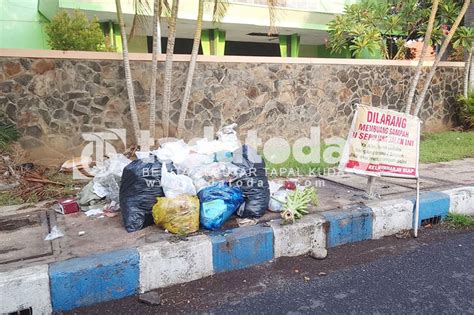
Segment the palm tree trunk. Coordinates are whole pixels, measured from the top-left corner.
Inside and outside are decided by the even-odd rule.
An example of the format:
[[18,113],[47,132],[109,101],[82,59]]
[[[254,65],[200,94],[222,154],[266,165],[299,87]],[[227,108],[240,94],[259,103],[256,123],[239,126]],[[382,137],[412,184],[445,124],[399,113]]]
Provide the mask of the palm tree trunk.
[[162,113],[163,135],[164,137],[168,137],[169,131],[169,113],[170,107],[171,89],[172,77],[173,55],[175,41],[176,31],[176,24],[177,16],[178,12],[179,0],[173,0],[171,15],[168,27],[168,39],[166,55],[165,70],[164,87],[163,108]]
[[[156,32],[157,38],[156,47],[158,54],[162,54],[162,49],[161,36],[162,38],[161,31],[161,23],[160,25],[161,18],[161,14],[160,12],[160,17],[157,24],[156,28]],[[159,11],[161,12],[161,8]]]
[[470,80],[471,64],[472,66],[473,51],[474,47],[471,47],[467,59],[465,63],[464,82],[464,97],[467,98],[469,93],[470,88],[469,84]]
[[415,76],[412,82],[408,95],[405,113],[410,114],[411,109],[415,94],[417,86],[421,76],[422,70],[423,61],[429,46],[431,40],[431,36],[437,11],[438,10],[439,0],[434,0],[428,25],[427,31],[424,38],[424,43],[422,49],[420,58],[415,71]]
[[204,0],[199,0],[198,11],[198,15],[197,19],[191,58],[189,66],[185,89],[182,104],[181,106],[179,120],[177,130],[177,138],[181,137],[185,122],[191,91],[194,75],[199,49],[201,38],[202,27],[203,21],[203,14]]
[[152,60],[152,71],[150,87],[150,116],[149,127],[150,135],[154,140],[156,137],[156,88],[157,74],[158,60],[158,56],[161,52],[158,47],[158,42],[162,41],[159,36],[158,31],[160,20],[160,0],[154,0],[154,6],[153,29],[153,37]]
[[139,123],[135,101],[133,84],[130,65],[128,51],[128,45],[127,41],[125,25],[122,12],[120,0],[116,0],[116,4],[117,14],[120,26],[121,34],[123,49],[123,58],[125,74],[126,84],[127,91],[129,99],[130,110],[134,135],[135,144],[139,144],[140,134],[140,130]]
[[[470,69],[469,78],[469,90],[473,90],[474,88],[474,71],[471,69]],[[472,69],[472,67],[474,63],[473,61],[474,57],[474,53],[471,58],[471,67]],[[470,49],[473,49],[474,51],[474,46]]]
[[438,65],[447,49],[450,42],[453,36],[461,22],[470,4],[470,0],[464,0],[463,6],[450,31],[448,35],[444,41],[439,53],[437,56],[433,65],[431,68],[422,91],[418,99],[416,109],[415,107],[414,115],[417,116],[422,107],[425,98],[428,90],[431,84],[432,79],[434,76]]

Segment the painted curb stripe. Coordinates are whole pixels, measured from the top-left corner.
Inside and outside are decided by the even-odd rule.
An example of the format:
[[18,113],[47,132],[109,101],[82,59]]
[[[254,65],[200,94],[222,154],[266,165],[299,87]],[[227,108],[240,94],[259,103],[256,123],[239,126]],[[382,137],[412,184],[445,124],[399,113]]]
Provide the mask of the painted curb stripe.
[[137,249],[125,249],[116,251],[78,258],[68,260],[51,264],[49,270],[52,306],[54,311],[62,311],[71,310],[75,308],[125,297],[136,294],[139,287],[139,255]]
[[414,204],[412,201],[404,199],[393,200],[381,201],[368,204],[367,206],[371,208],[373,220],[372,225],[373,232],[372,239],[379,239],[385,236],[393,235],[401,231],[413,229],[413,216]]
[[269,222],[269,224],[273,230],[274,246],[274,257],[289,257],[302,255],[310,253],[319,257],[317,258],[323,258],[327,256],[326,243],[326,222],[321,215],[315,214],[305,216],[295,224],[289,224],[281,225],[282,220],[276,220]]
[[140,292],[145,292],[155,289],[200,279],[213,274],[212,251],[212,245],[209,237],[204,235],[199,235],[191,237],[186,241],[171,243],[167,241],[145,245],[138,248],[140,256]]
[[[450,203],[450,199],[448,195],[444,193],[438,192],[426,192],[420,194],[420,201],[418,226],[421,226],[422,219],[423,220],[431,219],[439,216],[443,219],[446,218],[449,212]],[[413,202],[416,207],[415,196],[407,198],[407,199]]]
[[337,210],[323,212],[322,215],[329,223],[329,230],[327,236],[327,244],[328,248],[334,247],[348,243],[371,239],[372,237],[373,222],[372,217],[372,211],[369,207],[363,206],[356,206],[341,211]]
[[[80,307],[125,297],[138,293],[140,278],[140,258],[138,249],[126,249],[105,253],[53,263],[49,265],[49,275],[51,302],[53,311],[65,311]],[[255,265],[261,264],[274,258],[274,232],[271,227],[253,226],[229,230],[219,233],[213,233],[209,236],[212,246],[212,269],[199,277],[214,273],[246,268]],[[327,211],[320,214],[327,222],[327,247],[333,247],[348,243],[371,239],[373,232],[373,224],[374,215],[372,209],[366,206],[339,210]],[[450,211],[456,211],[455,197],[463,208],[474,203],[474,186],[449,190],[445,192],[432,192],[422,193],[420,197],[420,216],[418,224],[423,220],[439,216],[444,219]],[[142,282],[149,280],[144,278],[153,274],[142,274]],[[414,204],[414,197],[404,198]],[[168,285],[176,284],[174,280],[169,279]],[[386,226],[390,227],[391,220],[387,220]],[[186,279],[182,279],[178,281],[182,283]],[[170,248],[165,252],[170,253]]]
[[214,272],[223,272],[233,270],[246,268],[255,265],[261,264],[272,259],[274,254],[273,241],[273,231],[270,227],[256,226],[250,226],[226,231],[222,233],[215,233],[210,235],[212,243],[213,259]]
[[466,215],[474,216],[474,186],[467,186],[465,187],[457,188],[448,190],[441,192],[448,195],[450,199],[450,203],[449,212]]
[[50,293],[49,277],[48,272],[48,265],[44,264],[0,273],[0,314],[15,313],[19,311],[31,308],[33,314],[50,314],[52,311]]

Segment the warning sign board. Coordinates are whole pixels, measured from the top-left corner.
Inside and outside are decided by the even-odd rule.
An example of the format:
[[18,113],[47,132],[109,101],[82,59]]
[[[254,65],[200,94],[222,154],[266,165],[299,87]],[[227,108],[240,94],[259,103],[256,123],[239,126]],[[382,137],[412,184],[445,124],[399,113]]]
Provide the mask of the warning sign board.
[[358,105],[349,133],[340,164],[341,168],[346,172],[376,176],[389,176],[394,177],[417,178],[418,174],[420,128],[420,121],[417,117],[390,110],[383,109],[362,105]]

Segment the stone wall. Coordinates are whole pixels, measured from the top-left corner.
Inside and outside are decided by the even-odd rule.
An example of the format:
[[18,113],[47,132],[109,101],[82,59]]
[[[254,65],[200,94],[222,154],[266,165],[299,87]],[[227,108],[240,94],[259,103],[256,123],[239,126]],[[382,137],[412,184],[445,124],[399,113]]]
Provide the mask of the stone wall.
[[[352,117],[352,104],[359,102],[399,110],[403,110],[407,92],[415,67],[405,63],[384,65],[379,61],[374,65],[354,64],[304,63],[300,60],[292,63],[226,62],[200,62],[197,67],[186,123],[186,138],[203,136],[203,126],[213,126],[217,128],[227,123],[236,122],[240,127],[239,133],[243,138],[249,129],[256,129],[262,140],[274,136],[280,136],[290,140],[309,135],[311,126],[320,126],[323,136],[337,135],[345,137]],[[52,158],[62,160],[78,154],[86,143],[80,133],[104,130],[108,128],[126,128],[131,133],[123,66],[120,60],[41,59],[18,57],[0,57],[0,109],[10,121],[15,122],[23,135],[20,143],[38,159]],[[457,64],[449,65],[445,64],[437,71],[421,115],[425,131],[444,130],[455,124],[456,97],[462,92],[463,68]],[[132,61],[133,74],[136,98],[142,129],[148,129],[148,106],[150,79],[150,61]],[[171,103],[171,135],[175,133],[187,70],[187,62],[179,61],[174,63],[174,76]],[[157,98],[157,137],[161,135],[161,111],[163,74],[164,64],[160,61]]]

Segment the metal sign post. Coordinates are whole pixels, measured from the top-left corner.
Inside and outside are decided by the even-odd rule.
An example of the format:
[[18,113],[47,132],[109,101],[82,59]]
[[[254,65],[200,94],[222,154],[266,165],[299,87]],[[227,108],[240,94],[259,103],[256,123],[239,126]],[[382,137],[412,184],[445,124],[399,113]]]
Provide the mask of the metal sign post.
[[415,216],[414,225],[414,237],[417,238],[418,234],[418,229],[419,211],[419,205],[420,187],[420,179],[419,174],[418,177],[416,179],[416,192],[415,205],[415,209],[414,218]]
[[371,199],[377,195],[375,191],[375,177],[389,177],[411,179],[416,179],[416,191],[415,208],[413,212],[414,226],[414,237],[418,236],[420,183],[419,170],[419,150],[421,121],[417,117],[387,109],[383,109],[365,105],[357,104],[345,147],[341,157],[340,168],[345,172],[368,176],[366,195]]

